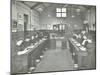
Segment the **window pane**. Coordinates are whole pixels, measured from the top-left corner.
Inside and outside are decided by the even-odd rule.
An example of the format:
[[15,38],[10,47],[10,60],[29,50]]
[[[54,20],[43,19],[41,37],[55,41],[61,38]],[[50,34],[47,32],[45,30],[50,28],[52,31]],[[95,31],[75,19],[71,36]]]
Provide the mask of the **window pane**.
[[61,13],[56,13],[56,17],[61,17]]
[[66,17],[68,15],[66,13],[62,13],[62,17]]
[[61,12],[61,8],[56,8],[56,12]]
[[62,8],[62,12],[66,12],[66,8]]

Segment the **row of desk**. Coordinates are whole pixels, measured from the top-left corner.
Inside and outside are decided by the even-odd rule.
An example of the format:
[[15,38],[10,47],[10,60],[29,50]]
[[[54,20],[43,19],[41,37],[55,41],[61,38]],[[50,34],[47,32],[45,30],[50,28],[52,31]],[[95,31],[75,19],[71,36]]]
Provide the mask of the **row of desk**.
[[28,73],[31,67],[34,67],[34,69],[37,65],[36,59],[37,61],[39,59],[40,61],[40,56],[43,55],[43,50],[44,52],[45,48],[47,48],[48,43],[48,39],[46,38],[44,38],[41,40],[33,46],[28,46],[25,50],[21,51],[18,51],[16,56],[12,57],[12,59],[11,64],[12,62],[11,68],[11,72],[14,73]]
[[[73,59],[75,66],[74,66],[76,69],[91,69],[95,67],[93,65],[95,65],[95,63],[93,63],[94,62],[96,61],[94,59],[95,59],[95,52],[93,52],[94,51],[93,48],[90,49],[91,53],[89,52],[89,49],[88,49],[80,45],[82,45],[72,38],[69,39],[69,47],[70,47],[70,51],[72,55],[72,59]],[[91,58],[91,57],[94,57],[94,58]],[[91,64],[92,62],[93,64]],[[87,66],[89,66],[87,67]]]

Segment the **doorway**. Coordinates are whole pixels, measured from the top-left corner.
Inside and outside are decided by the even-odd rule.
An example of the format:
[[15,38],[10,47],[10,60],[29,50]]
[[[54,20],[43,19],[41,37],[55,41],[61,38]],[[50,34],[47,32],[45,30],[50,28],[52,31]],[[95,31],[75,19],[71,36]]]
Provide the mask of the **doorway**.
[[24,39],[27,37],[28,33],[27,29],[28,23],[28,15],[24,14]]
[[53,24],[53,29],[51,33],[50,34],[51,37],[50,46],[52,49],[61,49],[66,48],[65,37],[64,39],[65,35],[65,28],[66,24],[55,24],[54,26]]

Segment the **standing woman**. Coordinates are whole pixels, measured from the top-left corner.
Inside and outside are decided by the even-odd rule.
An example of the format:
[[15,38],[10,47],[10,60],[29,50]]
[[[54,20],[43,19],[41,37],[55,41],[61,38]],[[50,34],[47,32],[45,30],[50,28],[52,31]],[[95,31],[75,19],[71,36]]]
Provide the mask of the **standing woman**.
[[68,50],[69,46],[68,39],[72,37],[72,30],[70,26],[70,24],[69,24],[65,26],[65,40],[67,48]]
[[88,21],[85,20],[83,23],[83,28],[87,33],[89,30],[89,28]]

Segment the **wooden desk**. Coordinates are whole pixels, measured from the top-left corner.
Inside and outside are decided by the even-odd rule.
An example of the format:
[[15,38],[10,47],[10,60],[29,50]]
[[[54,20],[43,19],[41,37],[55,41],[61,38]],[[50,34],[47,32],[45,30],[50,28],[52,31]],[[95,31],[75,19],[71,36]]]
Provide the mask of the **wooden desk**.
[[50,49],[58,49],[56,48],[66,49],[67,47],[66,42],[64,38],[58,38],[56,39],[50,39]]
[[37,65],[36,60],[37,59],[41,58],[39,56],[43,54],[43,50],[47,47],[47,44],[48,40],[44,40],[44,41],[37,45],[35,47],[24,54],[20,55],[13,56],[11,62],[11,73],[28,73],[30,67],[35,67]]
[[70,51],[72,55],[72,59],[74,60],[74,64],[78,64],[78,69],[81,69],[83,64],[82,61],[83,63],[83,57],[84,59],[87,55],[87,49],[86,51],[82,51],[72,40],[72,39],[73,38],[69,39],[69,43]]

